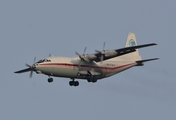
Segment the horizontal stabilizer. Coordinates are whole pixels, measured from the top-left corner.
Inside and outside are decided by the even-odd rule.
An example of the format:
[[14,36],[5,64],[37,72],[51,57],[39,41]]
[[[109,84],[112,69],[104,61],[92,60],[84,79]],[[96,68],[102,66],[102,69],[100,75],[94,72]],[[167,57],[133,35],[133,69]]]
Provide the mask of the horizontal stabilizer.
[[156,60],[160,59],[158,58],[154,58],[152,59],[148,59],[136,61],[138,67],[139,66],[143,66],[143,63],[146,62]]

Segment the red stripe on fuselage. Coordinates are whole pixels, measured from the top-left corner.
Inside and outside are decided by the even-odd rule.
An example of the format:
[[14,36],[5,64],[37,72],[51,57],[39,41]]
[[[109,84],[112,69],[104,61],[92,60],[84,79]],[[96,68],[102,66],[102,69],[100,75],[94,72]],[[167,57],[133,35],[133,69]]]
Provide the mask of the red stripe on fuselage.
[[[85,65],[81,65],[79,66],[81,67],[90,68],[103,69],[110,70],[114,70],[129,66],[134,65],[132,64],[137,64],[135,63],[132,63],[128,64],[115,67],[105,67],[95,66]],[[79,65],[75,64],[59,63],[49,63],[47,64],[39,64],[39,66],[61,66],[74,67],[78,67]]]

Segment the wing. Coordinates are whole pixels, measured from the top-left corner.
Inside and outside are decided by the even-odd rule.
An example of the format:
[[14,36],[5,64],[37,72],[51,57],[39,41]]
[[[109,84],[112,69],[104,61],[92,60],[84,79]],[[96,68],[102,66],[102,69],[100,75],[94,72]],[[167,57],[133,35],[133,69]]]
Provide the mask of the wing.
[[27,72],[31,71],[31,68],[27,68],[27,69],[20,70],[13,73],[20,73]]
[[147,44],[135,46],[127,47],[119,49],[111,50],[98,51],[97,53],[93,54],[89,54],[83,55],[81,56],[82,60],[87,61],[85,62],[90,62],[94,61],[99,62],[110,59],[116,57],[131,53],[136,51],[136,49],[143,48],[143,47],[147,47],[155,45],[158,45],[155,43],[150,43],[152,44]]
[[[103,56],[103,60],[107,60],[112,58],[120,56],[131,53],[136,51],[136,49],[143,48],[143,47],[147,47],[155,45],[158,45],[155,43],[150,43],[152,44],[147,44],[135,46],[127,47],[123,48],[110,51],[107,51],[107,54],[105,51],[105,54]],[[98,58],[93,61],[100,62],[101,60],[101,58],[102,54],[98,53],[94,55],[98,56],[96,57]]]

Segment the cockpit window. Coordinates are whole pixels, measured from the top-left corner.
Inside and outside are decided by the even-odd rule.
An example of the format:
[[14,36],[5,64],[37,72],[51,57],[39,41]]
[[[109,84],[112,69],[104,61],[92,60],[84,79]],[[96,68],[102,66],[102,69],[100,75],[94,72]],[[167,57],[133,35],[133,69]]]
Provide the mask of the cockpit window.
[[45,62],[51,62],[51,60],[45,59],[44,63]]
[[37,63],[50,62],[52,61],[47,59],[42,59],[43,60],[39,60]]

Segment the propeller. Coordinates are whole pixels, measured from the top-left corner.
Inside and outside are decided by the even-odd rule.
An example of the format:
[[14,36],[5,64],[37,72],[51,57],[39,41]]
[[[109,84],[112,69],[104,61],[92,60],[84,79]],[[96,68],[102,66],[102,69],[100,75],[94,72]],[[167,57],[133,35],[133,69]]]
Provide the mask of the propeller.
[[36,58],[35,56],[34,59],[33,65],[26,64],[24,65],[28,67],[28,68],[14,72],[15,73],[22,73],[31,71],[30,74],[30,78],[32,78],[33,72],[35,68],[34,65]]
[[80,66],[81,60],[84,60],[85,54],[87,47],[85,47],[83,53],[83,55],[81,55],[77,52],[74,53],[79,56],[80,60],[81,59],[78,64],[78,68],[80,68]]
[[105,53],[105,45],[106,43],[104,41],[103,46],[103,51],[95,50],[96,53],[97,51],[97,53],[101,54],[101,61],[102,63]]
[[[27,68],[28,66],[31,72],[30,73],[30,78],[32,78],[34,68],[32,64],[32,66],[26,63],[25,66],[26,64]],[[33,65],[35,63],[36,59],[36,57],[34,57]]]
[[84,59],[85,55],[85,50],[86,52],[87,47],[85,47],[83,53],[83,58],[82,55],[81,55],[77,52],[74,53],[79,56],[80,59]]

